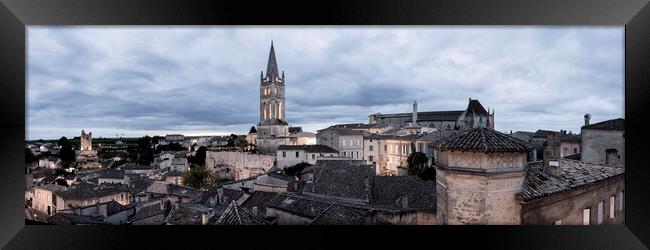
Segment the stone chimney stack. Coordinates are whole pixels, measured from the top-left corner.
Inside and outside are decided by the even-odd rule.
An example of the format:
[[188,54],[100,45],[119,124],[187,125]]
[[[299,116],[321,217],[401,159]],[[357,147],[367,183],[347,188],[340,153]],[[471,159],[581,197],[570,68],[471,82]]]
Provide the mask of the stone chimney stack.
[[560,140],[561,134],[557,133],[550,133],[547,135],[547,139],[543,154],[544,160],[544,170],[551,174],[559,174],[559,161],[561,157],[561,142]]
[[253,206],[255,207],[252,207],[252,211],[251,211],[253,215],[258,215],[258,210],[257,206]]
[[585,114],[584,116],[585,126],[591,125],[590,124],[590,119],[591,115],[589,114]]
[[223,187],[218,187],[217,190],[217,202],[218,204],[222,204],[226,201],[224,199],[224,195],[223,191],[224,193]]
[[400,198],[401,204],[400,204],[402,208],[408,208],[408,197],[406,193],[402,193]]
[[203,213],[201,216],[201,220],[202,218],[201,223],[203,225],[207,225],[208,223],[208,215],[207,213]]

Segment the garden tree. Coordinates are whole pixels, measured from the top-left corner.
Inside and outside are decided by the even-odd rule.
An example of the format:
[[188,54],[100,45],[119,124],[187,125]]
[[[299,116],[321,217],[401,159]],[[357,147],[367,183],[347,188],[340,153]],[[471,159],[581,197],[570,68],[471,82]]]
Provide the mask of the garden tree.
[[59,152],[60,157],[62,161],[65,165],[67,165],[71,162],[75,162],[75,152],[72,148],[70,141],[64,136],[65,137],[60,138],[57,143],[61,148]]
[[138,157],[138,161],[137,159],[138,164],[147,165],[149,165],[152,161],[153,163],[153,154],[154,154],[153,150],[151,146],[151,137],[147,136],[144,136],[138,140],[139,152]]
[[291,176],[295,176],[301,172],[304,168],[311,165],[311,164],[304,162],[302,162],[295,165],[288,167],[285,168],[284,171],[285,174]]
[[61,168],[56,168],[54,174],[57,175],[64,175],[68,172],[65,169]]
[[162,137],[158,136],[153,136],[151,140],[151,144],[158,144],[161,138],[162,140]]
[[54,183],[57,184],[55,185],[66,186],[67,188],[68,184],[64,179],[58,179],[54,181],[56,182]]
[[207,148],[203,146],[202,146],[197,149],[195,154],[193,158],[194,164],[204,166],[205,164],[206,154]]
[[234,146],[242,150],[243,151],[247,146],[248,148],[249,144],[247,140],[246,141],[246,136],[239,136],[235,141]]
[[37,159],[34,155],[29,148],[25,148],[25,163],[28,164],[36,161]]
[[427,168],[428,160],[428,159],[424,153],[420,152],[414,152],[408,157],[407,161],[408,165],[408,175],[417,175],[421,173]]
[[425,181],[426,181],[430,180],[435,181],[436,175],[435,168],[431,167],[427,168],[425,168],[425,170],[419,174],[418,175],[419,178]]
[[234,134],[231,134],[228,139],[227,145],[225,146],[230,147],[235,147],[235,141],[237,140],[238,136]]
[[205,168],[204,166],[193,164],[190,169],[184,176],[184,184],[191,187],[196,188],[200,188],[205,185],[209,183],[209,173]]
[[249,129],[249,134],[256,133],[256,129],[255,126],[252,126],[250,130]]

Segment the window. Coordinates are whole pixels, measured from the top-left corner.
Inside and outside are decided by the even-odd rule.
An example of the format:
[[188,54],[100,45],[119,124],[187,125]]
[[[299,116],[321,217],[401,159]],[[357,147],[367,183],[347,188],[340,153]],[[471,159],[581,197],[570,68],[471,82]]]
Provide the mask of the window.
[[299,153],[300,152],[296,151],[295,156],[297,159],[299,157]]
[[623,211],[623,192],[621,192],[623,191],[619,192],[619,211]]
[[590,221],[590,208],[585,208],[587,209],[583,209],[583,225],[589,225]]
[[554,225],[562,225],[562,220],[558,220],[554,222]]
[[577,150],[579,149],[575,148],[573,150],[574,155],[575,154],[577,154]]
[[316,159],[315,158],[315,154],[312,154],[312,160]]
[[610,198],[609,211],[609,218],[612,219],[614,218],[615,214],[614,209],[615,211],[615,196],[611,196]]
[[611,148],[606,150],[606,164],[617,164],[619,156],[618,155],[618,151],[615,149],[611,149]]
[[384,147],[384,151],[388,151],[387,145],[385,143]]
[[603,201],[601,201],[598,203],[597,212],[597,223],[600,224],[603,222],[603,211],[604,207]]
[[359,153],[358,155],[359,152],[357,150],[356,154],[356,158],[359,158]]
[[368,160],[372,162],[373,162],[373,156],[369,156]]
[[283,150],[282,155],[283,158],[286,157],[286,151],[284,151]]
[[369,151],[373,151],[373,147],[371,144],[369,147]]

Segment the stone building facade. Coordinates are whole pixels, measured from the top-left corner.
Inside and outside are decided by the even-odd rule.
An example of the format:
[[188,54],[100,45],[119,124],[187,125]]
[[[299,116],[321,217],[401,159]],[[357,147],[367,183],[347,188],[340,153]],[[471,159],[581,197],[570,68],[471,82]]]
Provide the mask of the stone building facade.
[[257,125],[256,146],[259,152],[265,154],[275,154],[279,145],[284,145],[289,144],[289,137],[288,124],[285,120],[285,79],[284,72],[280,75],[278,69],[273,44],[272,42],[268,61],[266,75],[261,72],[260,77],[260,121]]
[[625,147],[624,130],[625,128],[624,119],[620,118],[601,122],[593,124],[589,124],[589,120],[588,116],[585,116],[585,126],[581,128],[582,145],[581,160],[585,162],[600,164],[625,166]]
[[478,127],[486,127],[494,129],[494,111],[490,112],[483,107],[478,100],[474,100],[470,98],[466,109],[454,111],[433,111],[417,112],[417,102],[413,106],[414,112],[408,113],[383,114],[377,113],[369,115],[369,124],[386,124],[398,127],[404,127],[413,124],[413,119],[416,119],[415,123],[420,126],[435,128],[439,130],[466,130]]
[[302,163],[316,164],[317,160],[318,160],[324,157],[334,157],[339,156],[338,151],[330,147],[323,145],[279,145],[277,153],[277,167],[283,169],[287,167],[293,166],[297,164]]

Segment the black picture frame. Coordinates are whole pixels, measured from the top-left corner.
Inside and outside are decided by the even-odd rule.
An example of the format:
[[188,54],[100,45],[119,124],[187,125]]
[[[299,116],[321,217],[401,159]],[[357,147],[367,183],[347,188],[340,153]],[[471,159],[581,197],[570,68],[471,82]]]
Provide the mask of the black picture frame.
[[[8,249],[63,248],[67,249],[132,248],[138,245],[148,248],[192,248],[193,244],[207,247],[270,248],[305,247],[313,248],[358,247],[402,248],[419,246],[429,248],[472,245],[500,249],[646,249],[650,242],[650,167],[646,166],[649,133],[645,122],[646,110],[650,103],[650,31],[650,7],[647,0],[621,1],[599,0],[536,0],[480,1],[463,0],[449,1],[324,1],[320,2],[262,1],[219,1],[73,0],[0,0],[0,94],[0,112],[2,131],[0,138],[0,202],[0,244]],[[26,25],[600,25],[625,26],[625,47],[626,191],[625,226],[473,226],[387,227],[383,226],[349,227],[334,226],[324,227],[263,227],[137,226],[126,227],[92,226],[25,225],[24,215],[23,168],[24,157],[26,90]]]

